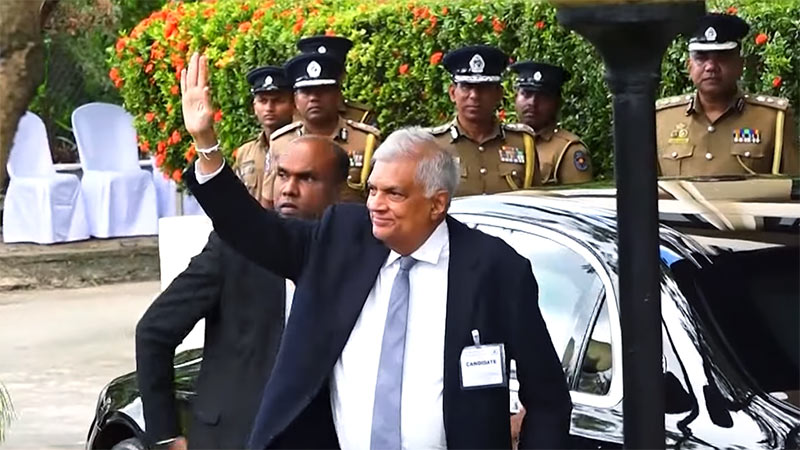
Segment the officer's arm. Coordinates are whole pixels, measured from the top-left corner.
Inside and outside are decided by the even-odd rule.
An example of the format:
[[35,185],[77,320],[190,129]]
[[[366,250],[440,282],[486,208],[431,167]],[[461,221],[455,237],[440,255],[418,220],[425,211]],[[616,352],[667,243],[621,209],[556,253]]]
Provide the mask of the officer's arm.
[[593,169],[590,156],[588,151],[581,141],[574,141],[569,143],[559,163],[557,175],[559,184],[574,184],[592,181],[592,171]]

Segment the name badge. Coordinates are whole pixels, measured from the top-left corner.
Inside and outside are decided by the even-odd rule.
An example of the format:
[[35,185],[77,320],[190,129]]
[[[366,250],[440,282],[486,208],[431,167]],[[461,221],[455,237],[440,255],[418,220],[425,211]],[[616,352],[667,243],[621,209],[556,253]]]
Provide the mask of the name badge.
[[[460,371],[462,387],[464,390],[494,387],[502,387],[507,385],[507,379],[505,369],[505,353],[503,344],[493,344],[481,345],[479,339],[475,339],[475,345],[466,347],[462,350],[460,358]],[[476,330],[473,333],[473,337],[477,335]]]

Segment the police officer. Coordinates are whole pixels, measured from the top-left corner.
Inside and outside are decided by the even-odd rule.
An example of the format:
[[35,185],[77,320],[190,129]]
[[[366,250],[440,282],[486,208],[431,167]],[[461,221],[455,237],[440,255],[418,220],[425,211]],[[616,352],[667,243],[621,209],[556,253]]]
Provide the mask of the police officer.
[[538,162],[534,146],[534,132],[530,127],[520,124],[500,124],[494,113],[504,95],[500,77],[507,65],[508,58],[500,49],[483,45],[478,45],[461,48],[450,52],[443,59],[444,66],[451,74],[452,82],[449,88],[450,99],[455,104],[456,116],[450,123],[428,129],[442,144],[452,146],[459,159],[461,179],[456,195],[465,195],[504,192],[540,184]]
[[[318,35],[300,39],[297,44],[297,48],[303,53],[316,53],[327,54],[338,58],[341,62],[343,67],[346,67],[346,57],[353,44],[349,39],[338,36],[332,36]],[[358,122],[374,125],[374,115],[369,106],[359,102],[343,99],[340,109],[340,115],[346,119],[352,120]]]
[[524,61],[513,64],[508,68],[517,73],[515,103],[518,120],[536,131],[535,146],[539,159],[543,184],[571,184],[591,181],[592,176],[591,160],[587,148],[577,135],[558,126],[557,119],[561,104],[561,91],[563,83],[569,79],[569,73],[560,67],[548,64],[530,61]]
[[743,72],[743,58],[740,53],[740,40],[748,34],[749,26],[740,17],[724,14],[708,14],[701,19],[689,42],[689,74],[697,90],[692,94],[661,99],[656,102],[657,145],[659,169],[662,176],[699,176],[765,174],[781,174],[796,175],[800,173],[796,131],[788,100],[764,95],[747,95],[738,90],[737,82]]
[[[340,82],[343,66],[340,60],[330,55],[317,53],[300,54],[286,63],[286,73],[293,82],[295,104],[301,120],[276,130],[270,137],[270,151],[272,160],[284,152],[295,137],[310,134],[328,136],[348,152],[351,164],[349,178],[340,198],[343,201],[363,202],[366,198],[365,182],[369,174],[372,154],[379,142],[379,131],[374,127],[358,122],[345,119],[339,115],[339,107],[342,98]],[[270,206],[273,201],[271,189],[262,189],[262,205]],[[270,164],[265,179],[265,186],[271,186],[275,176],[274,164]]]
[[234,170],[245,185],[252,196],[258,200],[261,196],[261,191],[269,145],[269,137],[272,132],[291,122],[294,111],[294,101],[290,84],[287,79],[283,68],[272,66],[257,67],[246,74],[246,78],[251,87],[250,91],[253,96],[253,107],[254,113],[262,129],[256,138],[241,145],[236,151]]

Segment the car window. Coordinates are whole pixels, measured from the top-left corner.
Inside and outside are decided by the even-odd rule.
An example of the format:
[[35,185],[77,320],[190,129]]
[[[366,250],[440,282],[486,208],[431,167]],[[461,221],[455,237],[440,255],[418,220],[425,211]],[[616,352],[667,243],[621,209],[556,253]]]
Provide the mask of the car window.
[[556,351],[560,358],[568,378],[572,382],[574,368],[590,323],[604,295],[604,287],[602,281],[591,264],[585,258],[563,243],[550,238],[522,231],[494,226],[478,225],[479,230],[503,239],[521,255],[529,259],[539,287],[539,305]]
[[607,302],[604,301],[589,339],[582,359],[578,376],[577,390],[588,394],[603,395],[608,393],[611,381],[613,367],[612,362],[612,349],[611,332]]

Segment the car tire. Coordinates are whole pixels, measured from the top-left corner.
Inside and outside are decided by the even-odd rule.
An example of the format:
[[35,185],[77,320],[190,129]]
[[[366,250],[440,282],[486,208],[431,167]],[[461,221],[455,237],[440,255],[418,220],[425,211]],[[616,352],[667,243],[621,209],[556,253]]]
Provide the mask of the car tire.
[[145,450],[146,448],[142,442],[138,438],[132,437],[134,438],[129,438],[115,444],[110,450]]

